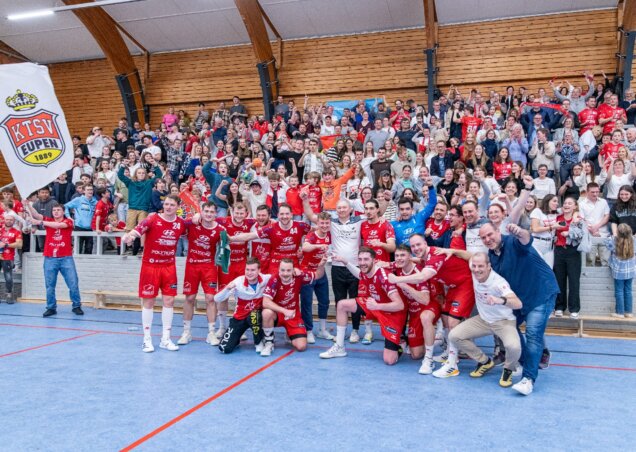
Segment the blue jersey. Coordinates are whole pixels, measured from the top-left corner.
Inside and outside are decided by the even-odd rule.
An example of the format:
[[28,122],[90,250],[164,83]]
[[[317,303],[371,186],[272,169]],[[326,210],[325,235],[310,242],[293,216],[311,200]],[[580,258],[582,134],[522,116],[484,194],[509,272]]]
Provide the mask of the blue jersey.
[[394,228],[396,240],[396,245],[405,244],[409,244],[410,237],[414,234],[419,234],[424,235],[426,222],[432,214],[437,203],[437,195],[434,187],[429,187],[429,199],[427,204],[420,212],[413,216],[408,220],[399,220],[391,221],[391,224]]

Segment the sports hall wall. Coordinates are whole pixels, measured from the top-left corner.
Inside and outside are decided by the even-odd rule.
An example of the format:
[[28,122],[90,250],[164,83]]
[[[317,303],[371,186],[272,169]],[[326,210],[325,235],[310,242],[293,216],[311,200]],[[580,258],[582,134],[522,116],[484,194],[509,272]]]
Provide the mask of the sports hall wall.
[[[507,85],[524,86],[535,92],[538,87],[547,87],[547,81],[555,76],[580,83],[582,70],[604,71],[610,76],[615,72],[617,45],[617,9],[585,12],[542,16],[469,24],[443,26],[439,28],[438,85],[444,93],[452,83],[463,93],[474,87],[487,90],[492,88],[502,92]],[[287,98],[293,98],[302,105],[304,94],[308,94],[312,103],[330,100],[363,98],[384,94],[389,102],[397,98],[426,100],[425,31],[418,29],[325,38],[288,41],[283,44],[282,65],[279,69],[280,91]],[[199,101],[205,101],[211,109],[221,101],[238,94],[251,113],[262,111],[260,86],[251,45],[155,54],[150,57],[147,79],[144,57],[134,58],[145,81],[146,100],[150,107],[152,125],[156,125],[169,106],[194,111]],[[111,68],[105,59],[48,65],[56,91],[67,118],[71,133],[85,137],[92,126],[114,127],[124,111]],[[0,162],[0,183],[9,175]],[[278,45],[274,43],[274,55],[279,55]]]

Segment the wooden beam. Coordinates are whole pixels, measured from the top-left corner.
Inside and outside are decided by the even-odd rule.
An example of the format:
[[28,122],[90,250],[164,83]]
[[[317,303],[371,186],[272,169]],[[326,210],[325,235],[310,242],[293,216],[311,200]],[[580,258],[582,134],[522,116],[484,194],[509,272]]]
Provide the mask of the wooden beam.
[[622,19],[622,28],[627,32],[636,30],[636,0],[624,0],[623,12]]
[[[143,92],[143,88],[137,75],[138,71],[133,59],[114,19],[101,7],[73,10],[73,12],[91,34],[105,55],[117,76],[126,76],[130,86],[130,94],[134,100],[135,111],[131,113],[130,120],[144,122],[146,118]],[[87,0],[62,0],[67,6],[81,3],[87,3]]]
[[258,0],[256,2],[261,13],[264,19],[268,25],[271,30],[277,38],[277,40],[282,40],[282,37],[274,25]]
[[30,62],[30,60],[2,41],[0,41],[0,64],[10,64],[17,63]]
[[426,48],[434,48],[438,41],[438,33],[437,16],[435,4],[435,0],[424,0],[424,20],[426,35]]

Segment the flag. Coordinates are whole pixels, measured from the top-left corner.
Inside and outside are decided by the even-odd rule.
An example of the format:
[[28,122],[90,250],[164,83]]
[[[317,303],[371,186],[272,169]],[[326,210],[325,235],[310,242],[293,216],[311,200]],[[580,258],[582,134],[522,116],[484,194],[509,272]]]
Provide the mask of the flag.
[[64,114],[55,94],[47,67],[29,63],[0,65],[0,148],[15,183],[22,196],[26,196],[53,181],[60,175],[72,167],[73,157],[73,145]]
[[199,205],[189,190],[185,190],[181,192],[180,191],[179,196],[182,201],[180,208],[181,212],[180,217],[188,220],[192,218],[194,214],[202,212]]
[[343,136],[339,135],[329,135],[327,136],[321,136],[320,139],[322,146],[322,148],[326,150],[327,149],[334,147],[335,142],[337,138],[341,138]]

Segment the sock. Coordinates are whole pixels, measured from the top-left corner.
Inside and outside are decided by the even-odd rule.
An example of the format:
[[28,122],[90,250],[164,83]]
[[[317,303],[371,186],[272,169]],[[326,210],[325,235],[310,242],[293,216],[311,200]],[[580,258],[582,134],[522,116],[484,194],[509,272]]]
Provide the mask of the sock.
[[215,323],[213,322],[209,323],[208,324],[208,331],[210,332],[214,332],[215,328],[214,329]]
[[273,342],[274,340],[274,328],[263,328],[264,336],[264,342]]
[[174,312],[174,308],[169,308],[164,306],[162,310],[162,328],[163,326],[162,335],[162,341],[166,341],[170,339],[170,335],[172,323]]
[[439,334],[443,336],[444,328],[441,319],[437,321],[436,328],[436,335]]
[[192,321],[190,320],[185,320],[183,321],[184,327],[184,332],[190,332],[191,330],[191,325]]
[[344,347],[345,336],[346,332],[347,326],[339,326],[339,324],[336,328],[337,332],[336,337],[336,344],[342,347]]
[[425,346],[425,358],[430,359],[434,358],[433,357],[434,351],[434,346]]
[[326,319],[319,319],[320,325],[320,330],[321,332],[325,332],[327,331],[326,326]]
[[455,345],[450,342],[449,341],[448,348],[448,354],[449,352],[447,363],[448,364],[454,367],[457,367],[458,353],[458,351]]
[[219,328],[223,329],[227,329],[227,311],[219,311],[218,314],[219,324]]
[[364,324],[365,328],[365,335],[368,334],[372,334],[372,321],[370,320],[365,320]]
[[153,315],[154,313],[153,309],[149,309],[142,307],[142,323],[144,336],[144,340],[151,340],[151,327],[153,319]]

